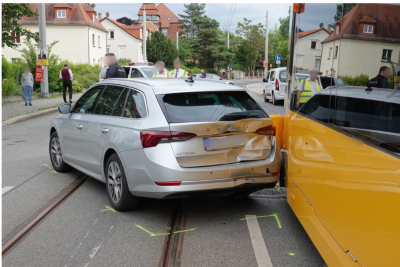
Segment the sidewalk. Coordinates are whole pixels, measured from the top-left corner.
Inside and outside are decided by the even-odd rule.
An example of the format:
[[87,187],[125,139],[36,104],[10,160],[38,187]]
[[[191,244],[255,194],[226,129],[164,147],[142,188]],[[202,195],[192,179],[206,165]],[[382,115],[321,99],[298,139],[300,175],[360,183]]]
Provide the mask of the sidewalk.
[[260,82],[262,83],[254,83],[246,85],[245,88],[247,90],[249,90],[262,95],[263,93],[264,87],[264,83]]
[[[22,120],[18,120],[19,117],[24,118],[23,120],[29,119],[31,117],[35,117],[43,115],[42,113],[48,114],[52,112],[57,112],[57,107],[64,103],[62,95],[58,95],[47,98],[43,98],[33,99],[32,106],[25,106],[24,101],[19,101],[2,104],[2,118],[3,126]],[[83,93],[74,94],[72,100],[75,102]]]

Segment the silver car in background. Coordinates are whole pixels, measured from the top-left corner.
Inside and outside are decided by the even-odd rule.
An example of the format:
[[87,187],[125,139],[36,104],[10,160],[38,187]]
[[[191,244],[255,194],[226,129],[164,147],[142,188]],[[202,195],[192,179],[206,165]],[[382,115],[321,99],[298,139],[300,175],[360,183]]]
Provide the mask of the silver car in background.
[[136,207],[140,197],[159,198],[186,197],[194,194],[213,193],[235,194],[243,196],[264,188],[274,187],[280,177],[281,153],[275,137],[275,129],[271,119],[247,93],[243,88],[214,82],[185,79],[151,79],[107,79],[92,86],[72,107],[68,104],[58,108],[62,114],[51,123],[49,150],[52,165],[56,171],[63,172],[72,167],[94,178],[106,183],[107,193],[112,206],[118,210],[128,210]]
[[235,85],[234,84],[233,82],[222,78],[216,74],[206,73],[206,78],[201,78],[201,74],[202,76],[201,72],[200,74],[191,74],[191,77],[195,79],[203,79],[215,81],[231,85]]

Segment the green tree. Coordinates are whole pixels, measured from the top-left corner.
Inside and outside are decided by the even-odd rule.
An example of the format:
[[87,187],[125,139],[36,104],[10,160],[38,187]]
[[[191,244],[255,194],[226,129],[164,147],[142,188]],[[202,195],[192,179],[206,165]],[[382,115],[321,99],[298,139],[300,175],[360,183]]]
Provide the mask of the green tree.
[[90,6],[94,9],[96,6],[96,4],[94,3],[86,3],[86,5]]
[[27,16],[27,17],[38,16],[38,14],[32,11],[30,7],[30,4],[26,3],[20,3],[22,4],[14,3],[2,3],[2,14],[3,18],[2,25],[2,45],[3,49],[6,46],[13,48],[17,48],[17,45],[12,42],[16,39],[10,34],[14,33],[18,36],[25,36],[27,40],[34,39],[37,43],[41,42],[38,36],[30,31],[21,27],[17,21],[22,19],[22,17]]
[[337,9],[337,13],[334,17],[335,21],[339,20],[340,19],[350,11],[356,4],[357,3],[345,3],[343,4],[338,4]]
[[257,55],[257,53],[254,47],[249,40],[245,40],[237,47],[236,52],[236,59],[239,64],[245,68],[243,69],[250,71],[250,70],[254,65]]
[[151,62],[163,61],[167,66],[171,66],[174,59],[178,58],[178,53],[176,47],[176,43],[171,40],[164,35],[161,31],[157,31],[151,34],[151,39],[147,37],[147,59]]
[[252,70],[257,66],[262,68],[262,62],[264,58],[265,52],[265,27],[260,23],[256,24],[252,24],[252,21],[244,17],[244,23],[239,22],[237,27],[236,34],[241,37],[245,40],[249,41],[254,48],[256,53],[256,58],[253,65]]
[[187,59],[191,59],[193,54],[193,49],[190,42],[187,38],[179,37],[179,44],[178,57],[183,61]]
[[203,4],[196,3],[192,3],[190,4],[184,4],[185,10],[184,8],[184,13],[186,13],[186,15],[181,14],[177,14],[182,18],[178,21],[184,24],[180,26],[179,27],[183,29],[183,34],[190,38],[196,38],[199,30],[199,25],[195,22],[194,18],[202,18],[205,12],[205,8],[206,4],[202,3]]
[[206,16],[202,17],[204,18],[198,19],[196,17],[195,22],[200,26],[200,30],[198,32],[196,42],[195,41],[196,56],[199,60],[200,66],[208,69],[212,69],[218,66],[225,67],[230,64],[233,58],[234,54],[226,50],[226,40],[222,36],[222,32],[219,28],[219,22]]

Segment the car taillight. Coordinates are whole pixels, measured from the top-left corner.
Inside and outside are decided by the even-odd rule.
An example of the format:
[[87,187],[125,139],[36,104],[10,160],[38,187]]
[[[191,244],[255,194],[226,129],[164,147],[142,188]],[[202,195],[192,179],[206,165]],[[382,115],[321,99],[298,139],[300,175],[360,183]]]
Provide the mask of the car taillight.
[[182,183],[180,182],[154,182],[156,185],[161,186],[178,186]]
[[274,135],[275,137],[276,127],[277,126],[271,125],[269,126],[268,126],[261,128],[256,131],[257,134],[268,135]]
[[275,172],[277,173],[272,173],[272,176],[275,177],[280,175],[280,172]]
[[276,79],[276,83],[275,81],[276,88],[275,89],[279,91],[279,82],[277,78]]
[[141,131],[140,134],[141,141],[143,148],[153,147],[157,146],[159,142],[181,141],[194,137],[198,135],[191,133],[180,132],[158,131]]

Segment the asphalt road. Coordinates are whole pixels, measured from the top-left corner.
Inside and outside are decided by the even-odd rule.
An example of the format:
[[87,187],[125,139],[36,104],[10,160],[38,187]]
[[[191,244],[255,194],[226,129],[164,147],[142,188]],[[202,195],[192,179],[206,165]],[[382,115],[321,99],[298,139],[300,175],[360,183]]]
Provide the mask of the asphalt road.
[[[143,199],[139,209],[129,212],[115,212],[105,207],[110,205],[107,198],[104,184],[94,179],[88,179],[82,185],[11,250],[3,256],[3,266],[138,266],[158,266],[165,238],[163,235],[150,236],[149,232],[159,234],[168,232],[167,223],[176,200],[163,200]],[[326,265],[287,203],[286,199],[252,197],[237,200],[221,196],[189,197],[185,203],[186,219],[185,229],[191,230],[184,234],[181,259],[181,266],[258,266],[255,251],[259,251],[259,247],[254,247],[250,231],[254,231],[245,216],[269,216],[255,219],[249,219],[257,222],[267,251],[273,267],[290,266],[321,267]],[[3,128],[3,215],[3,242],[62,190],[83,174],[77,171],[61,174],[52,171],[48,152],[49,131],[48,127],[51,121],[58,114],[51,114],[46,116],[12,125]],[[283,114],[283,107],[262,102],[262,96],[249,92],[270,113]]]

